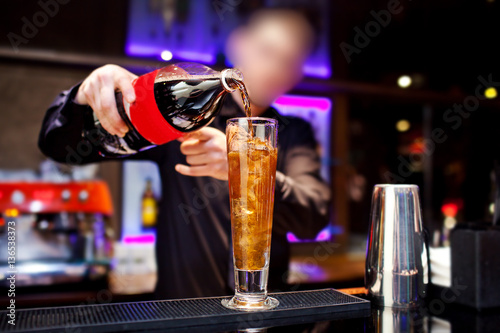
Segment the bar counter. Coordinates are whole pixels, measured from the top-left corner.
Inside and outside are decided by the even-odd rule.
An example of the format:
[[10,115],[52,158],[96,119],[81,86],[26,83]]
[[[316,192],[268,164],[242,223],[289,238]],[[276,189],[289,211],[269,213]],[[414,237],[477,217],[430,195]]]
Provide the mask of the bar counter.
[[423,306],[410,309],[385,308],[376,306],[368,301],[362,288],[340,290],[326,289],[271,294],[280,301],[279,307],[271,311],[255,312],[242,312],[226,309],[220,305],[220,301],[228,296],[191,299],[124,303],[78,306],[37,308],[15,310],[14,325],[8,311],[2,311],[0,319],[0,331],[5,332],[132,332],[145,331],[178,332],[441,332],[497,332],[500,325],[500,309],[480,312],[452,304],[447,297],[429,297]]

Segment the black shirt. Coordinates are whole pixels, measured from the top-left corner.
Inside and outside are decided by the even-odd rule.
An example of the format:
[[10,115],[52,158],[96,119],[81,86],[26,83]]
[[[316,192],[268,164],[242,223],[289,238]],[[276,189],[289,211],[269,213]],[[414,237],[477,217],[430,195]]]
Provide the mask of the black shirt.
[[[158,164],[162,183],[162,198],[160,203],[157,230],[156,252],[158,272],[157,298],[179,298],[229,295],[233,293],[234,284],[230,248],[230,214],[228,188],[227,182],[208,177],[192,177],[181,175],[173,169],[177,163],[186,164],[185,156],[180,152],[179,141],[174,141],[139,153],[127,158],[149,160]],[[286,278],[288,270],[289,249],[285,233],[290,231],[300,238],[313,238],[328,222],[329,186],[320,178],[320,164],[316,149],[316,143],[310,125],[299,118],[282,116],[274,108],[269,108],[260,116],[278,119],[278,155],[269,284],[269,290],[286,290]],[[91,108],[73,103],[79,85],[70,90],[62,92],[49,108],[43,122],[39,138],[39,147],[44,154],[61,163],[83,164],[105,160],[89,142],[81,137],[85,117],[93,116]],[[219,114],[210,125],[224,132],[228,118],[245,116],[243,112],[230,96],[228,95]]]

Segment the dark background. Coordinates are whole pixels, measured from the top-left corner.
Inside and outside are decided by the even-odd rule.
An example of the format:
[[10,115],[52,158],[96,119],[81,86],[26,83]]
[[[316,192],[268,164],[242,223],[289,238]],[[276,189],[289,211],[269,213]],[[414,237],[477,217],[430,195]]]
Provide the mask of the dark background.
[[[484,75],[498,69],[500,21],[500,4],[494,0],[475,1],[471,0],[454,1],[408,0],[397,1],[371,0],[339,0],[330,2],[331,49],[334,56],[334,77],[363,81],[394,83],[394,76],[403,73],[422,73],[426,78],[426,86],[443,92],[457,86],[466,91],[475,88],[476,77],[480,74]],[[123,55],[127,18],[127,1],[112,0],[104,1],[92,0],[88,1],[72,0],[65,4],[60,4],[59,13],[49,20],[48,24],[40,29],[39,33],[19,49],[28,48],[50,49],[82,53],[119,56]],[[391,15],[389,24],[381,29],[379,34],[370,38],[368,45],[352,56],[352,62],[348,64],[341,51],[339,45],[344,42],[354,46],[355,26],[365,31],[366,25],[374,19],[372,12],[387,10],[389,3],[398,3],[399,14]],[[14,2],[3,1],[3,9],[0,14],[0,27],[3,32],[0,45],[10,47],[7,32],[21,33],[22,17],[30,19],[40,8],[37,1],[18,0]],[[240,14],[257,7],[265,1],[243,1],[236,7]]]

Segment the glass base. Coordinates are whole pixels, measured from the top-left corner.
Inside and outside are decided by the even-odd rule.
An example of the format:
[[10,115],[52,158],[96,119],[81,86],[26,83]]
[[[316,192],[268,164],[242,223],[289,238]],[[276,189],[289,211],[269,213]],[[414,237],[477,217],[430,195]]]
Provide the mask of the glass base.
[[224,299],[220,302],[224,307],[235,310],[246,311],[257,311],[268,310],[273,309],[279,305],[279,301],[275,298],[268,296],[262,301],[259,301],[245,300],[238,296],[234,296],[230,299]]

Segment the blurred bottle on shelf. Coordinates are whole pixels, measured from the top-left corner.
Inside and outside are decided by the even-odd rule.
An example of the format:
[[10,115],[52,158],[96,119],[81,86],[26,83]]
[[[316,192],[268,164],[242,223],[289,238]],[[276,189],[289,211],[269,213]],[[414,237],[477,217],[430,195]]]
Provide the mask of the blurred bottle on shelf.
[[145,189],[142,196],[141,214],[142,216],[142,230],[149,230],[155,227],[157,222],[158,205],[158,201],[155,196],[152,187],[152,181],[148,178],[146,181]]

